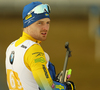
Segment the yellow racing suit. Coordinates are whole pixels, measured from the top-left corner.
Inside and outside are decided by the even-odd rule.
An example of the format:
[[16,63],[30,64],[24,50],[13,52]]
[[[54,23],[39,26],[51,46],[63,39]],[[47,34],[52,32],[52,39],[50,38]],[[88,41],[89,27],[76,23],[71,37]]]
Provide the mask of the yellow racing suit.
[[[48,54],[44,52],[44,51],[40,45],[41,41],[36,40],[29,35],[24,32],[23,33],[22,37],[21,37],[17,40],[11,43],[8,47],[6,51],[6,68],[7,78],[7,82],[9,89],[10,90],[41,90],[67,90],[67,89],[66,85],[60,83],[53,80],[54,76],[55,78],[55,73],[52,77],[52,73],[50,76],[50,72],[49,70],[52,66],[48,59],[50,59],[49,58]],[[52,72],[54,73],[56,72]]]

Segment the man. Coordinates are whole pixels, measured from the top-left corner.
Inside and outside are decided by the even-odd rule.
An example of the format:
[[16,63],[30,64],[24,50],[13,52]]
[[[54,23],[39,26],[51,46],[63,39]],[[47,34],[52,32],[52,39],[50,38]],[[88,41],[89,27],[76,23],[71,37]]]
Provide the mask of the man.
[[42,41],[46,40],[49,29],[50,23],[50,19],[49,12],[50,14],[50,9],[49,5],[45,4],[41,4],[43,3],[36,1],[38,2],[33,2],[29,4],[24,7],[22,16],[23,20],[23,35],[17,40],[11,43],[8,47],[6,53],[6,65],[7,81],[9,89],[10,90],[75,90],[73,89],[74,87],[73,82],[66,82],[63,84],[56,81],[61,81],[57,79],[55,79],[56,77],[54,66],[52,64],[49,60],[49,57],[47,53],[45,52],[44,51],[40,45],[41,41]]

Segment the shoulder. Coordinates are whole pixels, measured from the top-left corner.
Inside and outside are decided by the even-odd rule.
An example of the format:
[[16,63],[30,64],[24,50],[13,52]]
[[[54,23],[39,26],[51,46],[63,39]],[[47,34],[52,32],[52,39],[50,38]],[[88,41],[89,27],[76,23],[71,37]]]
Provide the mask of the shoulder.
[[10,48],[14,45],[17,40],[16,40],[11,43],[9,45],[6,50],[6,52],[8,52]]
[[37,55],[41,56],[44,56],[44,51],[41,46],[37,43],[34,44],[28,48],[25,54],[25,56],[30,57],[37,56],[35,55],[39,56]]
[[34,44],[27,50],[32,51],[30,50],[35,51],[43,51],[43,48],[38,44],[36,43]]

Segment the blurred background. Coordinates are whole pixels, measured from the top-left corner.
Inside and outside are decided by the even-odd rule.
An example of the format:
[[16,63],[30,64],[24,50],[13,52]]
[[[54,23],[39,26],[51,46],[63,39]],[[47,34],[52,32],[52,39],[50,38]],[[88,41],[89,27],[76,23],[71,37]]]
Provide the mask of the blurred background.
[[[44,50],[48,53],[50,57],[50,61],[54,64],[56,69],[56,73],[58,74],[63,68],[66,52],[65,46],[65,42],[69,42],[69,46],[72,52],[72,56],[68,60],[68,64],[67,69],[71,68],[72,70],[72,75],[70,79],[71,80],[76,84],[76,90],[100,90],[100,71],[99,73],[100,65],[100,18],[99,20],[100,14],[100,0],[41,0],[41,2],[46,3],[48,3],[51,7],[51,15],[50,13],[51,19],[51,24],[50,29],[47,40],[43,42],[41,44]],[[8,89],[6,81],[5,60],[5,52],[8,45],[13,41],[17,39],[21,36],[23,27],[22,16],[23,7],[27,4],[31,2],[37,0],[0,0],[0,90],[8,90]]]

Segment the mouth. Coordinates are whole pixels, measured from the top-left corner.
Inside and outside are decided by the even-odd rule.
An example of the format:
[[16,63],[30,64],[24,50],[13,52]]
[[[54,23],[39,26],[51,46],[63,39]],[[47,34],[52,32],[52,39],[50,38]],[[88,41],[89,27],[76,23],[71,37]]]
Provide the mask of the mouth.
[[44,36],[48,33],[45,32],[40,33]]

